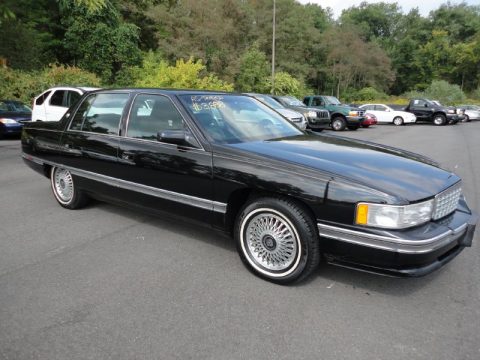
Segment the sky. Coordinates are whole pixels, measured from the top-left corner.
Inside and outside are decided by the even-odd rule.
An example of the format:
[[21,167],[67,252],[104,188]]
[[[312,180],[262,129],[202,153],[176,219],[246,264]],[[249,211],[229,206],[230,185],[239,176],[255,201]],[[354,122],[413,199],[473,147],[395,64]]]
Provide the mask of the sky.
[[[431,10],[438,8],[442,4],[448,1],[432,0],[397,0],[399,1],[391,0],[382,0],[383,2],[392,3],[397,2],[406,14],[413,7],[418,7],[421,14],[427,16]],[[332,8],[335,18],[341,15],[342,10],[353,6],[357,6],[363,1],[361,0],[297,0],[301,3],[316,3],[323,7],[328,7]],[[480,0],[466,0],[465,2],[470,5],[480,5]],[[366,2],[371,3],[382,2],[373,0],[366,0]],[[462,1],[453,0],[455,1],[449,1],[453,4],[457,4]]]

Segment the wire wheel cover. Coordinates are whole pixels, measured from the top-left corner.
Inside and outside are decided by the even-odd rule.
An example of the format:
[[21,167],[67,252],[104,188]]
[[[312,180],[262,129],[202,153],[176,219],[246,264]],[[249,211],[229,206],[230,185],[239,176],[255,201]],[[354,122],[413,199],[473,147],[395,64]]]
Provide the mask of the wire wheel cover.
[[59,199],[63,202],[67,203],[73,198],[74,188],[72,176],[70,172],[64,169],[56,169],[54,175],[54,185],[55,191]]
[[268,212],[262,212],[251,218],[246,227],[245,232],[246,249],[251,259],[259,265],[269,271],[282,271],[290,267],[296,259],[298,252],[298,240],[292,226],[282,217],[276,214]]

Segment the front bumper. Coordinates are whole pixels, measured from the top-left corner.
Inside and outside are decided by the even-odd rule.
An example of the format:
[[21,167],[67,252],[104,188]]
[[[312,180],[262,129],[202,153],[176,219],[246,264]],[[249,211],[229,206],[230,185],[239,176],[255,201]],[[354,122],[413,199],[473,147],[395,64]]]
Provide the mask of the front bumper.
[[308,117],[308,127],[312,129],[327,129],[330,125],[330,119],[328,118],[317,118],[319,117],[314,118]]
[[4,134],[5,135],[16,135],[21,134],[23,126],[24,125],[20,123],[12,124],[6,124],[0,123],[0,133]]
[[322,240],[323,251],[328,262],[333,264],[370,272],[394,276],[423,276],[443,266],[455,257],[466,247],[471,247],[478,217],[475,213],[458,210],[441,220],[410,229],[391,231],[369,229],[323,222],[318,224],[319,233]]
[[457,122],[462,120],[466,117],[463,115],[451,114],[447,114],[447,120],[450,122]]
[[362,116],[346,116],[346,118],[348,126],[356,126],[354,125],[360,126],[364,120],[366,118]]

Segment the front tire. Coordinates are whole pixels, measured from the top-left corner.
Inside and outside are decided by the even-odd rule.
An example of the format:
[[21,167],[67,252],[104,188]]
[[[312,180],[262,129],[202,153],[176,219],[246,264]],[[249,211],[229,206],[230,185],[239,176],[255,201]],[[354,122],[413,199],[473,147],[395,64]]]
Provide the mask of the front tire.
[[52,167],[51,169],[50,176],[52,191],[56,200],[62,207],[70,209],[77,209],[82,207],[87,204],[88,199],[86,195],[76,187],[73,177],[69,170],[63,168],[57,167]]
[[400,126],[404,124],[404,121],[402,117],[398,116],[393,119],[393,124],[397,126]]
[[341,131],[345,130],[346,126],[347,125],[345,120],[342,117],[338,116],[334,118],[333,117],[331,124],[333,130],[336,131]]
[[438,126],[442,126],[446,124],[446,117],[444,115],[440,114],[436,114],[434,117],[433,121],[434,125]]
[[241,210],[236,222],[234,231],[237,248],[240,257],[249,270],[258,276],[279,284],[288,284],[305,278],[317,268],[320,260],[319,239],[315,223],[312,217],[304,206],[291,199],[280,197],[262,197],[250,202]]

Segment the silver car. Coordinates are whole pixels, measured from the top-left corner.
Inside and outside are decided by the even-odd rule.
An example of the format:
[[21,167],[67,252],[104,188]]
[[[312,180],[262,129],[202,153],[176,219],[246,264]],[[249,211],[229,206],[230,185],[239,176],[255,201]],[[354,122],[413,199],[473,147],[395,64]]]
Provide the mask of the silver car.
[[246,95],[253,97],[276,111],[293,123],[302,130],[306,130],[308,123],[307,119],[300,113],[296,111],[287,108],[282,105],[269,96],[267,95],[255,93],[246,93]]
[[457,107],[465,109],[465,121],[478,120],[480,120],[480,106],[476,105],[460,105]]

